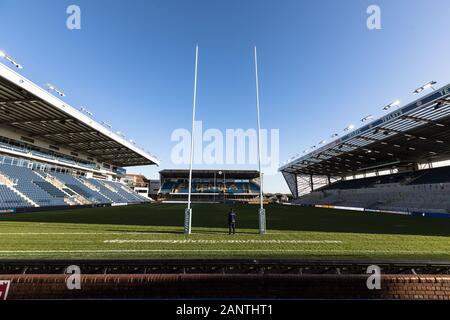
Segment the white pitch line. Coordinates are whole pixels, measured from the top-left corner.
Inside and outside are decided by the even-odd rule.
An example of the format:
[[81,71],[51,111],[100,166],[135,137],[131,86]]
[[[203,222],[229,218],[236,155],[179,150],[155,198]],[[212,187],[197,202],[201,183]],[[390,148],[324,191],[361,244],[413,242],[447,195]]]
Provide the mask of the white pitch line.
[[[352,253],[398,254],[400,253],[411,254],[417,254],[430,253],[430,251],[418,251],[396,250],[388,251],[390,250],[367,250],[333,249],[329,250],[303,249],[285,249],[281,250],[273,249],[208,249],[201,250],[193,249],[134,249],[129,250],[125,249],[121,250],[117,248],[112,250],[1,250],[0,254],[26,254],[59,253],[136,253],[169,252],[247,252],[271,252],[279,254],[282,254],[286,252],[323,253],[341,253],[345,252]],[[448,254],[448,251],[433,251],[432,254]]]
[[0,233],[0,236],[5,235],[123,235],[127,234],[140,235],[163,234],[167,235],[169,233],[165,232],[144,232],[126,231],[124,232],[102,232],[98,233],[94,232],[18,232],[4,233]]
[[176,244],[217,244],[221,243],[230,244],[290,244],[339,244],[343,242],[339,240],[279,240],[275,239],[271,240],[239,239],[235,240],[219,240],[197,239],[171,240],[173,239],[166,240],[154,239],[115,239],[113,240],[105,240],[102,242],[107,243],[121,244],[130,243],[153,243]]

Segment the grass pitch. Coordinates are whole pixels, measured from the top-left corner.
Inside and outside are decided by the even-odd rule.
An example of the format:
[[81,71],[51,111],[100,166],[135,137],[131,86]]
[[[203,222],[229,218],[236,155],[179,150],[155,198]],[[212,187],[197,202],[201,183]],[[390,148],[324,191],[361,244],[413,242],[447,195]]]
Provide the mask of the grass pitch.
[[214,204],[199,204],[193,206],[193,234],[189,236],[183,235],[184,205],[176,204],[152,204],[146,205],[29,213],[0,216],[0,259],[146,259],[169,258],[176,259],[191,258],[294,258],[331,259],[397,259],[450,261],[450,219],[438,219],[406,216],[290,206],[272,205],[266,207],[268,234],[262,236],[258,234],[258,207],[253,205],[242,205],[234,206],[238,216],[238,235],[228,235],[227,220],[228,205]]

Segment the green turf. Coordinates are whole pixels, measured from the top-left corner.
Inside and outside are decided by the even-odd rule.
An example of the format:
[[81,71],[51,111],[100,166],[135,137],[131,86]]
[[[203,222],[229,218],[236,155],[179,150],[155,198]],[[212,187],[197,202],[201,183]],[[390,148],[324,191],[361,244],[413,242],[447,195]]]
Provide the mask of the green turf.
[[437,260],[450,261],[450,219],[439,219],[393,215],[275,205],[267,206],[268,234],[263,236],[258,234],[257,206],[247,205],[235,206],[238,216],[238,235],[227,235],[226,224],[228,205],[193,205],[193,235],[187,236],[183,235],[184,205],[174,204],[152,204],[146,205],[29,213],[0,216],[0,259],[34,259],[41,258],[62,259],[66,258],[77,259],[208,258],[309,258],[332,259],[386,259]]

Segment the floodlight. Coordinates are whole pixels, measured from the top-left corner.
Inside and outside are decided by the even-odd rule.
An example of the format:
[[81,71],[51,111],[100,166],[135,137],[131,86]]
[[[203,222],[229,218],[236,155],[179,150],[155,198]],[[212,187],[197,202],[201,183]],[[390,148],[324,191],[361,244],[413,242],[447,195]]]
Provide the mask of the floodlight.
[[93,118],[93,114],[88,110],[84,107],[82,107],[84,106],[80,107],[80,111],[81,111],[89,116],[89,117]]
[[345,128],[344,127],[344,131],[348,131],[353,129],[355,127],[353,126],[355,125],[351,124]]
[[23,67],[18,63],[10,56],[5,53],[6,52],[0,51],[0,58],[2,58],[8,61],[12,64],[17,68],[19,69],[23,69]]
[[373,116],[371,115],[369,115],[365,117],[360,120],[361,122],[365,122],[373,118]]
[[387,110],[393,107],[398,107],[400,105],[400,101],[398,100],[396,100],[392,102],[384,107],[383,106],[383,110]]
[[47,83],[47,86],[49,90],[53,91],[59,95],[59,96],[64,97],[65,97],[65,94],[49,83]]
[[100,123],[102,124],[110,129],[113,127],[109,124],[103,121]]

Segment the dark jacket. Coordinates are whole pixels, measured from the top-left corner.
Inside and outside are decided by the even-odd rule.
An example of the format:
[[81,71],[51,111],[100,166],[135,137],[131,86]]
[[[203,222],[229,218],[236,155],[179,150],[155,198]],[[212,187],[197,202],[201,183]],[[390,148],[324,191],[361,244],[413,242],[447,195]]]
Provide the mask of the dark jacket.
[[236,213],[232,211],[230,211],[228,215],[228,223],[236,223]]

